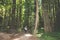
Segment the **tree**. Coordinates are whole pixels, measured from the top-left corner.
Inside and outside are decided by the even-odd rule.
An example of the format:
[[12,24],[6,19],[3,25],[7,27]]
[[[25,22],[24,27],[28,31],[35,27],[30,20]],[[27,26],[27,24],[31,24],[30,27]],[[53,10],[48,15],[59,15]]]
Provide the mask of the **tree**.
[[56,16],[55,27],[55,32],[60,32],[59,29],[60,31],[60,1],[58,0],[56,2],[55,9],[56,7],[55,11],[56,9]]
[[16,5],[16,0],[12,0],[13,3],[12,8],[11,19],[10,31],[8,32],[14,33],[12,32],[16,32],[16,28],[15,17]]
[[[42,6],[43,14],[42,12],[44,23],[44,31],[47,32],[53,32],[53,26],[50,25],[54,25],[53,23],[54,19],[52,22],[53,17],[52,19],[52,16],[50,16],[54,13],[51,13],[51,8],[52,10],[51,5],[52,5],[50,0],[46,1],[48,0],[43,1],[45,0],[42,0]],[[50,14],[51,14],[51,15],[50,15]]]
[[35,35],[37,31],[38,24],[39,20],[38,9],[38,0],[34,0],[35,2],[35,21],[34,32],[33,34]]

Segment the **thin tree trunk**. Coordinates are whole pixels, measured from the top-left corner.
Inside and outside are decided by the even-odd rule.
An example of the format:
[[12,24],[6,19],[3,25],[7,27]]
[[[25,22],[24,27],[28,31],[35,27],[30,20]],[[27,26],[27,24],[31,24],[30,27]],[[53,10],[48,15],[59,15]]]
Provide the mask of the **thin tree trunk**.
[[34,32],[33,34],[35,35],[37,33],[37,29],[39,20],[38,9],[38,0],[35,0],[35,4],[36,2],[35,7],[36,7],[35,12],[36,10],[35,15],[36,16],[35,21]]

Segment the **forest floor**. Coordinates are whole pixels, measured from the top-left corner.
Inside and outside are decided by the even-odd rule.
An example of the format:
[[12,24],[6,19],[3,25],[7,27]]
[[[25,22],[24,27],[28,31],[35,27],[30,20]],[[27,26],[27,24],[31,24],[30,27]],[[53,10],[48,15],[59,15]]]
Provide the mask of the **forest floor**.
[[38,34],[37,36],[41,39],[39,40],[60,40],[60,33],[54,32],[56,33],[44,33],[41,35]]

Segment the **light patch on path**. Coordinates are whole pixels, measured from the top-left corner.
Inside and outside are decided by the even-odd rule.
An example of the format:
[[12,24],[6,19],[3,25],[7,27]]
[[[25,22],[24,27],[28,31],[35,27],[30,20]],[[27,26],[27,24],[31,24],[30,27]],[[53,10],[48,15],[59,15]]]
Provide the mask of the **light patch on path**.
[[25,34],[24,36],[25,36],[29,37],[34,35],[29,34]]
[[14,39],[12,40],[28,40],[29,37],[34,36],[30,34],[24,34],[24,35]]

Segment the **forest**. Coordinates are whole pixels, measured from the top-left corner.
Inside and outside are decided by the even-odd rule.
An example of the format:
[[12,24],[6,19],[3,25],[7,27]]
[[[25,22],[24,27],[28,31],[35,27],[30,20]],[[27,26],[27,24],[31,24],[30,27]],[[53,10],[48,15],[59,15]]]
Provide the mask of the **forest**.
[[[33,35],[34,35],[40,39],[38,40],[60,40],[60,20],[59,22],[60,18],[60,0],[0,0],[0,36],[0,40],[9,40],[7,39],[3,39],[1,36],[1,35],[5,36],[9,34],[14,35],[12,34],[17,34],[21,33],[23,35],[21,32],[24,32],[25,33],[27,29],[27,32]],[[23,29],[26,28],[26,30]],[[12,39],[8,39],[10,40],[12,40]],[[28,40],[30,40],[29,38]],[[1,34],[2,33],[4,34]]]

